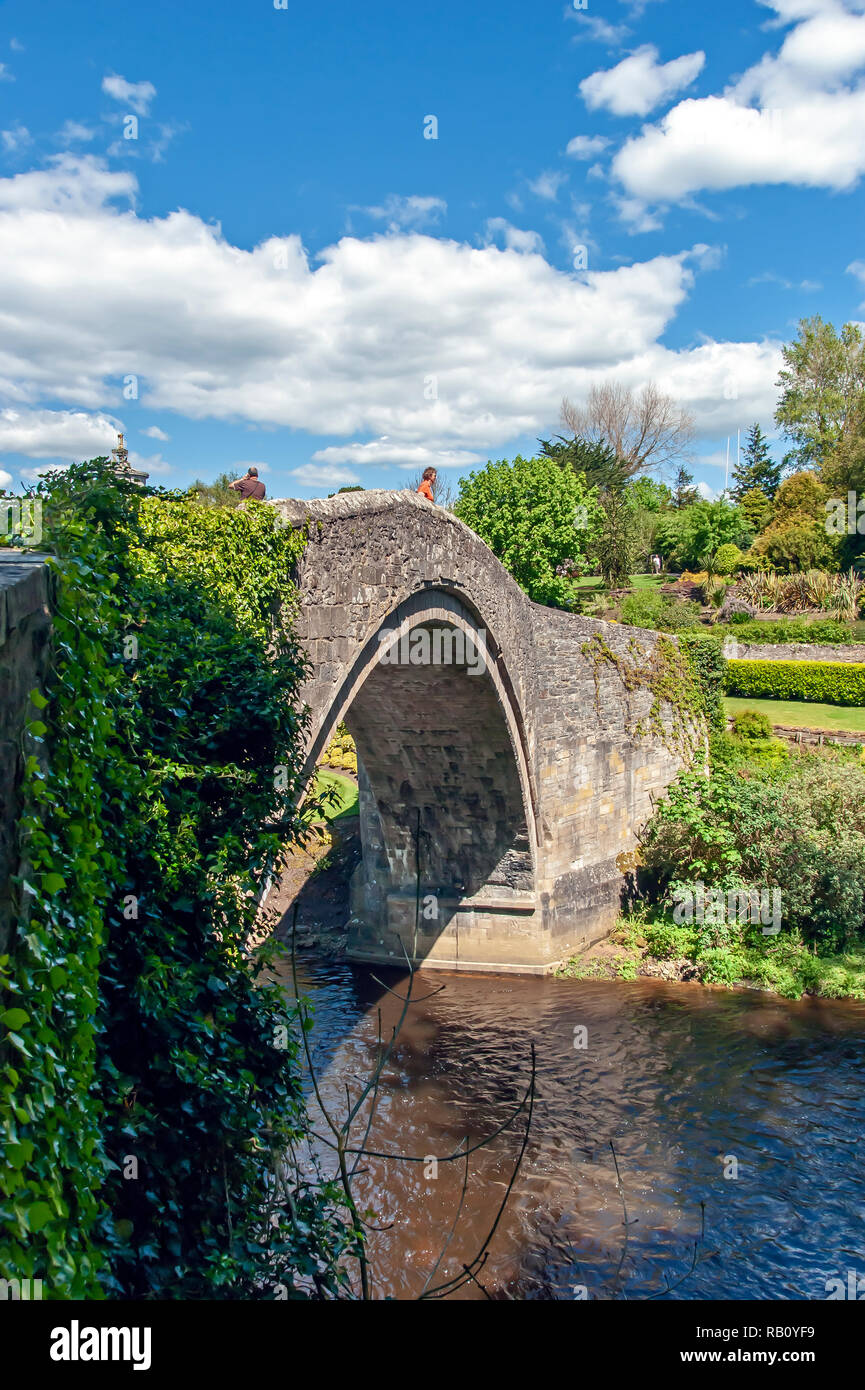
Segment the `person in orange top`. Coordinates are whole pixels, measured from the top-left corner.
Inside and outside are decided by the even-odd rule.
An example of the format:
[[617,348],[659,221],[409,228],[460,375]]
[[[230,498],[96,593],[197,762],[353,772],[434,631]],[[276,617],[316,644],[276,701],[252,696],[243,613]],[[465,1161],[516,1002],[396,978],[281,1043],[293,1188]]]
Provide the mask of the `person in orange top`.
[[433,490],[437,476],[437,471],[431,467],[427,467],[423,473],[421,482],[416,491],[427,498],[431,502],[435,502]]

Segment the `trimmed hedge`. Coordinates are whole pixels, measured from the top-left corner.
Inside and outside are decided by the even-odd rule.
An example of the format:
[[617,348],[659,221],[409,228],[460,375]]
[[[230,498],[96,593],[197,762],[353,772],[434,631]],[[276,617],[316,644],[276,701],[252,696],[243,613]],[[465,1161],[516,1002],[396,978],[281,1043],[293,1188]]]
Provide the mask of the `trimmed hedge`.
[[865,663],[802,661],[763,661],[732,659],[727,662],[726,691],[731,695],[744,697],[795,700],[850,706],[865,706]]

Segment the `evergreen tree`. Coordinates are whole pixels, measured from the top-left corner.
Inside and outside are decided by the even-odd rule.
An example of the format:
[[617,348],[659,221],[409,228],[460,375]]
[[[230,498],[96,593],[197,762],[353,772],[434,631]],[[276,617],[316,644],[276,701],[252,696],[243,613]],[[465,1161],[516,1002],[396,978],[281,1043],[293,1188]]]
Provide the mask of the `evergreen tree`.
[[683,465],[677,471],[673,495],[673,504],[675,508],[682,509],[691,506],[698,500],[699,494],[693,486],[693,475]]
[[747,443],[733,471],[734,484],[732,492],[735,499],[740,502],[745,494],[755,488],[760,489],[769,499],[773,498],[781,482],[782,466],[772,459],[766,439],[758,422],[754,423],[749,431]]

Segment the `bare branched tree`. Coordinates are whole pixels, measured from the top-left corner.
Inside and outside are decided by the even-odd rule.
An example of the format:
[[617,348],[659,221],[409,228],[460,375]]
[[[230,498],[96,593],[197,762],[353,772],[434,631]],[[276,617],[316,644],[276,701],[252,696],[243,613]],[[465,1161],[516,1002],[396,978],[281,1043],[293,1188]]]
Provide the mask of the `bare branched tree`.
[[569,432],[593,443],[604,442],[614,449],[630,477],[654,467],[663,468],[689,457],[695,434],[694,417],[650,381],[638,394],[612,380],[591,387],[584,407],[575,406],[567,397],[562,401],[561,420]]

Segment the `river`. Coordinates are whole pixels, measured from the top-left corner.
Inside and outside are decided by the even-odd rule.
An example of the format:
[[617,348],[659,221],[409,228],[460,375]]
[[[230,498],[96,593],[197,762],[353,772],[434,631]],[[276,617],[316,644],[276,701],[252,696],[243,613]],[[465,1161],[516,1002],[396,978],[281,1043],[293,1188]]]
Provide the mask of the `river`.
[[[424,972],[414,978],[414,1003],[386,1068],[369,1146],[378,1152],[444,1156],[497,1130],[517,1107],[529,1083],[532,1042],[537,1056],[534,1113],[523,1163],[478,1277],[455,1293],[457,1298],[574,1299],[826,1299],[828,1280],[865,1275],[865,1004],[810,999],[794,1003],[764,994],[650,980],[614,983]],[[369,1237],[373,1298],[412,1299],[422,1290],[451,1229],[463,1185],[464,1164],[424,1164],[365,1158],[357,1192],[383,1229]],[[304,954],[299,957],[300,990],[314,1005],[313,1056],[325,1102],[340,1117],[371,1071],[380,1012],[387,1037],[401,1006],[363,967]],[[471,1158],[464,1207],[434,1283],[455,1275],[482,1247],[501,1204],[525,1128],[525,1113]],[[379,978],[393,990],[405,990],[405,975],[384,971]]]

